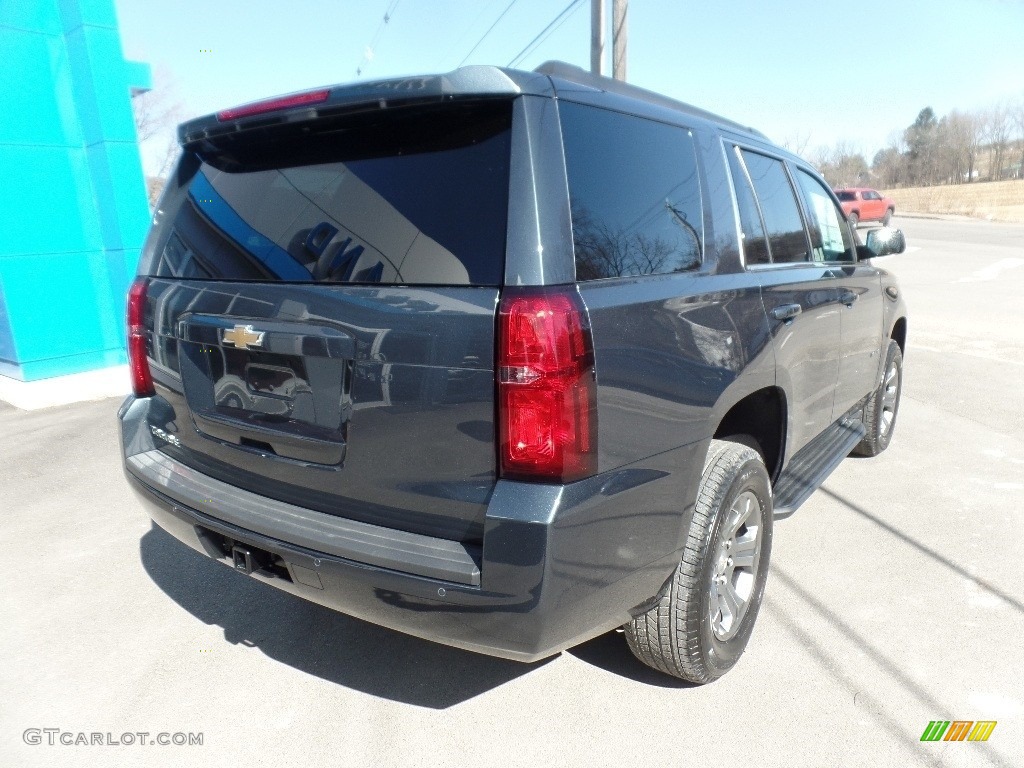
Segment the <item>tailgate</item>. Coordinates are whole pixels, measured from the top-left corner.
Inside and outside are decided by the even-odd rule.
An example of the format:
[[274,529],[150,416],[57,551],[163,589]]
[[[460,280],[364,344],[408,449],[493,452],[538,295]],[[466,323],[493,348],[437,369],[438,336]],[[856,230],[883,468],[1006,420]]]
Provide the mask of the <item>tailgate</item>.
[[162,451],[209,476],[267,497],[351,519],[457,541],[480,540],[486,504],[496,479],[494,436],[494,318],[503,274],[507,212],[510,101],[491,102],[400,110],[386,116],[337,118],[301,135],[286,127],[186,152],[161,203],[139,272],[150,277],[146,308],[150,363],[164,409],[154,408],[153,432]]

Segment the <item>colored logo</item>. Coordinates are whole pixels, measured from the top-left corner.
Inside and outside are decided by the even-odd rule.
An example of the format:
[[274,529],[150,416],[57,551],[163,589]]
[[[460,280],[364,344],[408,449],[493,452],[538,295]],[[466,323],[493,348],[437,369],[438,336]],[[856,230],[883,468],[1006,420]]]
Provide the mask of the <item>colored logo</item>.
[[929,742],[942,741],[987,741],[998,721],[930,721],[919,741]]
[[222,342],[231,344],[237,348],[243,350],[262,346],[264,337],[264,332],[256,332],[251,325],[235,325],[233,329],[222,331]]

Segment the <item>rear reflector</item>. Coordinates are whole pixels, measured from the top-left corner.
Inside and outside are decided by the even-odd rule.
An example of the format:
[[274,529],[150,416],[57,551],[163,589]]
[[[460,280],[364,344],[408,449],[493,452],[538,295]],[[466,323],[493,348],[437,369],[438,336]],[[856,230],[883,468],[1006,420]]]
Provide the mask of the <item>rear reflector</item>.
[[127,307],[127,351],[133,392],[138,397],[149,397],[155,394],[147,353],[147,343],[144,317],[146,300],[147,282],[145,278],[139,277],[134,281],[129,289]]
[[574,288],[505,289],[499,308],[498,372],[499,450],[501,477],[566,483],[594,474],[597,468],[597,432],[596,387],[592,341],[584,305]]
[[227,121],[286,109],[311,104],[320,103],[326,101],[330,94],[330,88],[313,91],[265,100],[217,112],[218,121]]

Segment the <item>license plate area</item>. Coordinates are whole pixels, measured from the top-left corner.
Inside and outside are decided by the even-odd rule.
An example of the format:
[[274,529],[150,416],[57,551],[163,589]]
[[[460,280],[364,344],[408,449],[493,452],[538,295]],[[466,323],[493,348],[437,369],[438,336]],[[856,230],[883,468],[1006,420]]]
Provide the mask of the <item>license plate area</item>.
[[261,396],[293,403],[297,396],[311,394],[301,359],[297,358],[289,362],[288,367],[250,362],[245,365],[244,378],[249,391],[255,397]]
[[[203,435],[264,456],[325,465],[340,465],[344,460],[351,405],[352,359],[355,345],[351,337],[338,329],[295,323],[285,323],[214,316],[191,316],[180,321],[178,332],[183,389],[197,430]],[[245,329],[249,342],[243,348],[231,341],[241,336],[235,329]]]

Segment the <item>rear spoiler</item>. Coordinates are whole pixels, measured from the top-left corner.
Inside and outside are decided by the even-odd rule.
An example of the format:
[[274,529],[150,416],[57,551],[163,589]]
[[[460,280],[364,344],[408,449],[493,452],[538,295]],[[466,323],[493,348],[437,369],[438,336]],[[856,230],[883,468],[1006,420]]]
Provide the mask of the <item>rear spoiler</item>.
[[214,139],[254,129],[304,122],[343,113],[418,103],[437,103],[467,97],[515,96],[524,93],[554,95],[550,79],[545,75],[508,70],[487,66],[469,66],[446,74],[325,87],[273,98],[193,119],[178,126],[178,142],[184,148],[208,139]]

